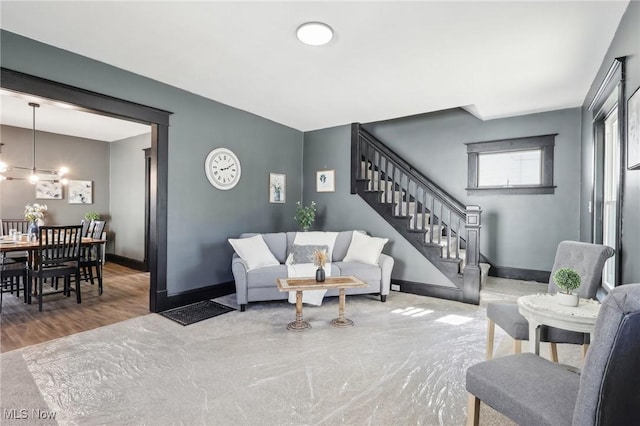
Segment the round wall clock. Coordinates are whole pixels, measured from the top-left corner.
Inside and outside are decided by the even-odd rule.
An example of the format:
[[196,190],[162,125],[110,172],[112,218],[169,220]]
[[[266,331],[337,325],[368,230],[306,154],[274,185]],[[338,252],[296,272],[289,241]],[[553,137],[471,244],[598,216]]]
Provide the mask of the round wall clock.
[[210,183],[215,187],[221,190],[229,190],[236,186],[241,176],[241,166],[237,156],[230,150],[226,148],[216,148],[209,153],[205,161],[205,173]]

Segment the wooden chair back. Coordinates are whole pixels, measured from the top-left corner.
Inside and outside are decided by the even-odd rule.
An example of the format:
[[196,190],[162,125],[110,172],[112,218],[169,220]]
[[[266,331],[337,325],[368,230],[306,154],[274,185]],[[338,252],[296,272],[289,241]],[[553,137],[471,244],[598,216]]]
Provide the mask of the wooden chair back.
[[1,229],[2,235],[9,235],[9,230],[14,229],[23,234],[28,233],[29,223],[26,219],[0,219],[1,225],[2,223]]
[[40,270],[68,264],[72,262],[79,263],[82,225],[73,225],[71,226],[43,226],[39,228],[39,245],[37,251],[37,255],[39,260],[38,267]]

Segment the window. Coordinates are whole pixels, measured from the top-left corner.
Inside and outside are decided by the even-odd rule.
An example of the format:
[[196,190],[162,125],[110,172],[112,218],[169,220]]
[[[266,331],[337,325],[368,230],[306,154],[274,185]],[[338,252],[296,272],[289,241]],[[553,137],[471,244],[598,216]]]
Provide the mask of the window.
[[546,194],[554,192],[553,179],[553,152],[555,135],[544,135],[531,137],[484,142],[472,143],[467,144],[468,162],[468,193],[532,194]]

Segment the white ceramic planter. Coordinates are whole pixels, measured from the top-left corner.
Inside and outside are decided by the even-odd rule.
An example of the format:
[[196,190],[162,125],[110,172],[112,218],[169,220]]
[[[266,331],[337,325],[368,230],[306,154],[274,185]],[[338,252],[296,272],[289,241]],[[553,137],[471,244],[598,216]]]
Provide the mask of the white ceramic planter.
[[558,292],[555,297],[558,303],[559,304],[564,306],[577,307],[579,303],[579,296],[576,294],[567,294],[562,292]]

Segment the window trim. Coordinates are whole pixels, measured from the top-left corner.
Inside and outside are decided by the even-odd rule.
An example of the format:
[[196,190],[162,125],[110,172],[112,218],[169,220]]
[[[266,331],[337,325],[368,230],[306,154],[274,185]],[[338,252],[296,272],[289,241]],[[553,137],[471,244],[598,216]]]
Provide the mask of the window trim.
[[[543,194],[553,194],[556,187],[553,183],[553,172],[555,137],[557,133],[552,134],[470,143],[466,143],[468,158],[468,182],[466,190],[468,195],[477,194],[518,194],[522,195]],[[494,187],[478,186],[479,154],[488,153],[508,152],[541,149],[541,185],[498,186]]]

